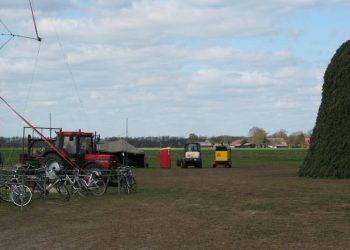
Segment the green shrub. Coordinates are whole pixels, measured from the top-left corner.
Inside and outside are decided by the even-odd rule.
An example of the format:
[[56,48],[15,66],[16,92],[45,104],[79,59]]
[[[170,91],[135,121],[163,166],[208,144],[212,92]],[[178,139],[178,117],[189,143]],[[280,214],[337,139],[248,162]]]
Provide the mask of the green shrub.
[[347,41],[339,48],[329,64],[324,76],[322,99],[317,118],[315,127],[312,134],[310,148],[304,162],[299,171],[299,175],[310,177],[325,177],[346,178],[350,177],[350,41]]

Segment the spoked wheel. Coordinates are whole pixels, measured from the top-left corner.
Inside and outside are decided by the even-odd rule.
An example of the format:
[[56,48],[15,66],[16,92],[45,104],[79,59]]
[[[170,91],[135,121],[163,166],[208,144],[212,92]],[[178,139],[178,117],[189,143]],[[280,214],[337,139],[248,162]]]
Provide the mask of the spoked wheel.
[[70,197],[70,195],[69,191],[67,187],[63,182],[59,182],[58,184],[57,182],[56,188],[58,192],[63,199],[63,200],[68,201],[69,201]]
[[25,206],[31,201],[32,197],[32,193],[28,186],[24,185],[16,185],[14,189],[12,190],[11,195],[12,200],[15,205],[18,206],[22,207]]
[[92,194],[96,196],[100,196],[104,194],[106,191],[106,184],[103,180],[102,178],[100,179],[93,179],[90,184],[89,183],[88,189]]
[[134,176],[130,176],[128,177],[129,179],[129,184],[132,191],[136,191],[137,190],[136,179],[135,180]]
[[87,196],[89,192],[87,188],[82,181],[83,180],[78,179],[80,180],[77,180],[74,184],[74,188],[81,197],[83,197]]
[[107,185],[105,181],[104,182],[103,173],[102,175],[103,168],[101,165],[97,164],[91,164],[91,165],[87,167],[87,173],[89,177],[89,181],[87,183],[86,181],[88,191],[92,193],[92,194],[96,196],[100,196],[104,194],[106,191]]
[[131,190],[131,187],[129,181],[127,177],[123,178],[122,177],[121,185],[125,192],[125,193],[130,194]]
[[49,195],[49,191],[45,189],[43,189],[47,186],[43,184],[42,188],[39,184],[35,183],[33,187],[32,192],[35,197],[45,198]]

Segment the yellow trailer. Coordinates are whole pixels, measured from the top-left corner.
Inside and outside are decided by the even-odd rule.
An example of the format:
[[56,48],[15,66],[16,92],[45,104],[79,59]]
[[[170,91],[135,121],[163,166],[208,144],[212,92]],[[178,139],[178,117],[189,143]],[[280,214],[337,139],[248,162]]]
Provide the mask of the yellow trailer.
[[219,145],[215,146],[215,161],[213,165],[213,168],[215,168],[218,166],[222,166],[231,168],[232,166],[231,154],[231,150],[230,146],[222,145]]

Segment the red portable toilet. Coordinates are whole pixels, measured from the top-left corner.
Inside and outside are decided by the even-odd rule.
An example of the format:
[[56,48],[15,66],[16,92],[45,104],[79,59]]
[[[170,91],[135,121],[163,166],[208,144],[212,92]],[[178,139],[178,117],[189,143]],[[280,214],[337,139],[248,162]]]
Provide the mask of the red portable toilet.
[[171,151],[170,153],[171,148],[169,146],[168,148],[164,148],[160,149],[160,167],[163,168],[171,168]]

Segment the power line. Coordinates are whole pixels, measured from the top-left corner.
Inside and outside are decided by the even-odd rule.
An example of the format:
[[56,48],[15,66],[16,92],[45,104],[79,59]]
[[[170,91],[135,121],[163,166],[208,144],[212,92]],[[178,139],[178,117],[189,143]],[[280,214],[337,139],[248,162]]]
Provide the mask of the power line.
[[66,66],[70,77],[74,87],[75,93],[76,98],[77,96],[78,102],[79,104],[86,122],[88,126],[89,130],[91,130],[91,125],[90,120],[88,116],[83,102],[81,97],[80,92],[78,88],[78,85],[76,81],[70,64],[68,58],[67,54],[62,44],[55,25],[52,22],[54,29],[55,33],[58,45],[59,45],[62,55],[65,60]]
[[31,12],[34,26],[36,34],[36,38],[34,37],[27,36],[18,34],[14,34],[4,22],[0,19],[0,22],[5,29],[6,29],[8,33],[1,33],[0,35],[3,36],[10,36],[10,37],[5,43],[0,46],[0,50],[7,44],[15,37],[23,38],[28,39],[35,40],[41,43],[42,39],[38,34],[38,31],[35,19],[34,12],[32,6],[31,0],[28,0],[29,2]]
[[34,25],[37,38],[37,39],[40,43],[42,39],[43,38],[39,37],[37,28],[35,19],[33,10],[31,0],[29,0],[30,7],[32,15]]
[[[14,37],[15,36],[11,36],[5,43],[0,46],[0,50],[8,44],[6,43],[9,43]],[[2,35],[2,34],[1,33],[1,35]]]

